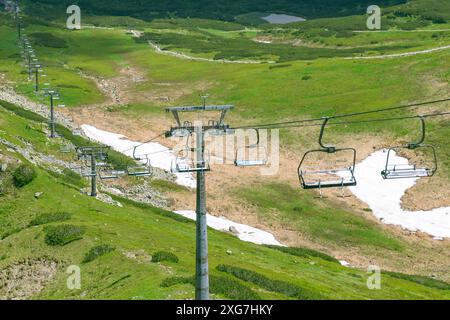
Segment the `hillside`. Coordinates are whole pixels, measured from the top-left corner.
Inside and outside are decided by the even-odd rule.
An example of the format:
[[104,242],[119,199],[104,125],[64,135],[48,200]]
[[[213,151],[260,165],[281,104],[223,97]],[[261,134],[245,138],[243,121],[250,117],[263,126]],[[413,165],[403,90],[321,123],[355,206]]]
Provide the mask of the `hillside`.
[[[1,258],[0,263],[0,298],[66,299],[70,298],[93,299],[180,299],[192,297],[194,287],[190,285],[194,263],[195,225],[169,212],[116,197],[121,206],[110,205],[80,194],[78,190],[81,179],[72,173],[57,174],[52,170],[29,163],[21,154],[24,147],[36,158],[51,155],[64,161],[57,151],[64,141],[56,142],[47,138],[44,123],[28,120],[33,115],[27,113],[25,119],[1,107],[0,120],[2,124],[1,143],[2,164],[9,163],[8,169],[1,174],[3,188],[0,209],[1,240],[0,245]],[[267,299],[359,299],[363,298],[404,299],[446,299],[450,297],[447,285],[436,280],[395,275],[385,275],[383,291],[371,291],[366,288],[366,272],[341,266],[331,258],[313,251],[291,249],[292,254],[242,242],[229,235],[210,230],[210,260],[212,272],[212,292],[215,298],[244,299],[256,298]],[[11,176],[20,163],[30,166],[36,171],[36,178],[24,187],[10,186]],[[82,271],[82,290],[69,291],[66,286],[66,269],[72,265],[79,265]],[[157,262],[158,252],[168,252],[178,260]],[[58,236],[51,234],[64,226],[72,228]],[[88,255],[92,261],[86,261],[87,255],[94,247],[101,254]],[[106,246],[111,249],[105,252],[97,248]],[[45,192],[37,199],[34,194],[41,191]]]
[[[416,215],[430,216],[429,225],[435,223],[433,210],[450,208],[450,128],[448,115],[426,118],[426,143],[436,147],[438,171],[432,178],[414,181],[396,201],[383,199],[375,204],[363,200],[351,189],[301,190],[297,168],[305,152],[317,149],[321,121],[314,121],[312,126],[295,126],[305,119],[355,113],[350,122],[338,126],[333,118],[325,133],[327,144],[357,149],[357,165],[389,147],[409,143],[420,136],[420,122],[411,116],[448,112],[450,92],[450,6],[447,0],[380,1],[383,6],[382,31],[366,31],[366,2],[362,1],[261,1],[78,1],[83,11],[81,31],[65,30],[65,2],[52,0],[24,1],[23,27],[39,63],[43,66],[40,81],[41,91],[34,93],[34,77],[28,78],[26,58],[17,42],[17,26],[10,15],[0,11],[0,258],[0,299],[191,299],[194,293],[195,247],[195,224],[175,212],[191,212],[196,206],[195,190],[181,184],[170,170],[178,150],[187,150],[185,140],[162,138],[175,121],[164,109],[168,107],[199,104],[206,93],[210,104],[232,104],[236,107],[226,115],[226,123],[235,128],[261,127],[280,137],[278,172],[266,176],[257,168],[237,168],[234,145],[225,164],[212,163],[212,171],[207,173],[207,210],[211,215],[265,231],[285,247],[271,247],[240,241],[233,229],[220,232],[209,229],[211,289],[214,299],[450,299],[450,239],[406,225]],[[81,162],[74,163],[76,147],[106,143],[114,148],[107,159],[114,170],[124,170],[134,163],[128,147],[154,139],[160,150],[149,154],[154,177],[143,178],[125,177],[110,181],[99,181],[100,199],[87,197],[88,181],[80,176]],[[41,88],[53,88],[62,95],[56,106],[58,139],[48,139],[48,99]],[[273,12],[307,17],[306,21],[280,25],[263,22],[260,17]],[[67,268],[73,264],[82,268],[82,289],[73,291],[66,289]],[[369,290],[366,285],[369,265],[382,268],[382,290]],[[408,162],[423,164],[432,158],[420,148],[399,154]],[[405,211],[404,220],[388,223],[377,215],[382,210],[389,217],[391,207]],[[210,123],[214,116],[195,114],[188,120]],[[87,134],[102,132],[103,142],[88,140]],[[450,230],[445,214],[435,228]],[[380,177],[378,166],[369,173]],[[412,104],[416,107],[388,109]],[[389,121],[373,121],[382,118],[394,118]],[[388,107],[386,112],[373,112]],[[142,149],[151,149],[148,142]]]

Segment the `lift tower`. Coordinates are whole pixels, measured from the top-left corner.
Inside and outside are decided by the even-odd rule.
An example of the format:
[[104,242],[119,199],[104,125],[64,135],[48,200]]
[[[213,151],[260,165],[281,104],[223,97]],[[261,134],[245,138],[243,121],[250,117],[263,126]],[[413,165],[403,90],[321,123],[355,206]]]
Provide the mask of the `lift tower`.
[[85,165],[81,169],[81,176],[87,177],[91,179],[91,190],[90,197],[97,197],[97,174],[98,176],[97,167],[102,166],[106,163],[108,157],[109,147],[86,146],[76,148],[77,156],[78,154],[78,160],[84,161]]
[[60,96],[58,92],[54,90],[44,90],[44,95],[49,97],[50,101],[50,129],[51,133],[50,138],[56,138],[56,133],[55,126],[56,120],[55,122],[54,105],[54,100],[59,100],[60,98]]
[[[197,106],[175,107],[166,109],[166,111],[172,113],[178,126],[172,128],[166,133],[166,137],[186,137],[195,134],[196,143],[196,147],[188,150],[196,154],[196,160],[192,167],[185,165],[176,165],[176,171],[185,173],[189,172],[196,173],[197,177],[196,218],[196,283],[195,288],[197,300],[209,300],[209,278],[208,255],[207,224],[206,195],[206,172],[210,170],[205,157],[205,133],[210,130],[214,130],[216,134],[221,132],[224,136],[230,132],[230,127],[223,122],[228,111],[232,109],[233,105],[211,106],[207,106],[204,100],[203,106]],[[179,114],[189,112],[206,112],[213,111],[220,112],[220,120],[211,122],[205,127],[202,122],[194,124],[190,122],[181,122]]]

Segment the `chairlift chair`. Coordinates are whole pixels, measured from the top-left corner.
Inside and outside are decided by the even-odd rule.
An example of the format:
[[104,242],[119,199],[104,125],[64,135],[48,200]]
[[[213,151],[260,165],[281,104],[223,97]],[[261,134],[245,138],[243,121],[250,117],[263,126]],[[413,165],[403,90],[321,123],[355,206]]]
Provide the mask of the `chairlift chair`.
[[[384,180],[396,179],[405,179],[433,177],[437,171],[438,167],[437,155],[435,147],[431,145],[424,144],[426,136],[426,125],[424,116],[420,116],[419,118],[421,122],[422,132],[421,138],[416,142],[412,142],[407,145],[403,146],[390,148],[387,153],[387,158],[385,168],[381,173]],[[392,162],[393,155],[403,150],[407,150],[414,151],[418,150],[427,151],[426,153],[431,155],[431,162],[429,165],[403,164],[397,164]]]
[[[326,126],[331,118],[325,118],[320,132],[319,143],[322,149],[312,150],[305,153],[298,168],[298,172],[300,183],[303,189],[308,190],[314,189],[339,188],[344,189],[345,187],[356,186],[357,182],[355,176],[356,159],[357,151],[353,148],[339,148],[324,145],[323,138]],[[316,157],[314,166],[308,165],[308,159]],[[338,158],[342,155],[345,158]],[[328,162],[323,160],[328,158]]]
[[[147,156],[145,159],[145,163],[136,163],[132,165],[128,166],[126,171],[129,176],[138,177],[147,177],[152,176],[153,171],[151,165],[150,160]],[[140,161],[144,160],[141,157]]]
[[260,145],[260,135],[258,129],[253,129],[256,131],[256,135],[257,139],[256,143],[240,148],[236,149],[235,166],[240,167],[245,167],[262,166],[267,165],[268,161],[268,155],[267,148]]
[[126,172],[122,170],[116,170],[110,165],[108,165],[101,168],[98,173],[101,180],[111,180],[121,178],[119,177],[126,174]]
[[209,151],[205,150],[204,152],[203,161],[198,161],[189,156],[190,154],[195,157],[198,151],[198,148],[188,148],[184,150],[181,150],[178,154],[176,158],[172,163],[172,173],[190,173],[204,171],[210,171]]

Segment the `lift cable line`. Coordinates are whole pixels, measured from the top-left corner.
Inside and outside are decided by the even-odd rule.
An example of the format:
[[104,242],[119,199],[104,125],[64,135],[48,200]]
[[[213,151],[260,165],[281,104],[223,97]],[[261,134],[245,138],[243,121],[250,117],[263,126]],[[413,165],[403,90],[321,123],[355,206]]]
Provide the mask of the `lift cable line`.
[[[380,113],[405,109],[413,108],[446,102],[450,102],[450,98],[443,99],[430,101],[413,104],[404,105],[402,106],[392,107],[374,110],[362,112],[353,113],[331,116],[335,119],[353,117],[372,114],[376,113]],[[265,124],[242,126],[234,128],[236,129],[253,129],[276,128],[280,127],[282,128],[288,125],[302,124],[306,123],[313,122],[323,121],[324,117],[315,118],[282,122]]]
[[[330,126],[346,125],[357,124],[363,124],[368,123],[383,122],[398,121],[403,120],[414,119],[422,117],[427,118],[443,116],[450,115],[450,112],[445,112],[441,113],[435,113],[420,115],[405,116],[401,117],[383,118],[379,118],[363,120],[345,121],[333,122],[326,125]],[[323,123],[315,123],[313,124],[300,124],[296,125],[296,124],[280,126],[268,127],[261,127],[257,126],[251,127],[239,127],[235,129],[277,129],[294,128],[317,127],[321,127]],[[326,117],[314,120],[315,121],[323,121]],[[330,120],[335,118],[333,117],[328,117]]]

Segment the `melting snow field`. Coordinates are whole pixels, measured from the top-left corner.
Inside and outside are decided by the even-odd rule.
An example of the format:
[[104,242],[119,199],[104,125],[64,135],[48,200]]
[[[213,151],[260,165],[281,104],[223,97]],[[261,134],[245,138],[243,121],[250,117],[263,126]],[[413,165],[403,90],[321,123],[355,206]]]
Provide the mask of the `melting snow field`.
[[[240,240],[257,244],[262,245],[271,245],[282,246],[282,244],[278,242],[272,234],[262,230],[245,225],[236,223],[229,220],[225,218],[217,217],[207,214],[207,222],[208,226],[216,230],[220,231],[231,232],[235,234]],[[187,218],[196,221],[196,215],[195,211],[176,211],[175,213],[179,214]]]
[[[381,176],[381,171],[384,169],[387,155],[385,151],[379,151],[374,153],[365,160],[357,165],[355,174],[358,184],[357,186],[349,188],[354,195],[361,200],[369,205],[376,217],[386,224],[397,225],[411,231],[419,231],[424,232],[438,239],[443,238],[450,238],[450,207],[439,208],[429,211],[420,211],[414,212],[403,210],[401,206],[401,200],[407,190],[411,188],[417,183],[418,179],[410,179],[384,180]],[[393,154],[392,161],[399,164],[408,164],[408,160]]]
[[[101,130],[89,125],[82,125],[81,127],[86,136],[93,140],[103,144],[109,146],[115,150],[133,158],[133,150],[135,146],[141,145],[141,143],[129,140],[122,135]],[[158,143],[152,142],[153,143],[148,143],[141,146],[137,149],[137,155],[144,155],[148,154],[151,164],[154,167],[169,171],[171,170],[172,162],[176,159],[176,155],[169,149]],[[192,188],[196,188],[196,181],[192,175],[188,173],[175,173],[177,180],[176,182],[180,185]]]

